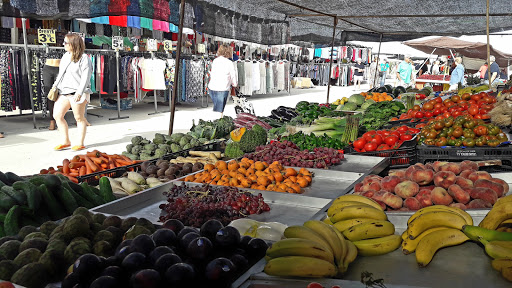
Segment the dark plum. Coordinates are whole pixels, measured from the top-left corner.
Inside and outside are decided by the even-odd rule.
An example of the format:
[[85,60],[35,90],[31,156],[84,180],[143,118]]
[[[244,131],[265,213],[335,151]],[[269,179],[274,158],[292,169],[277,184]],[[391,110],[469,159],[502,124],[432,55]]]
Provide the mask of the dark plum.
[[268,244],[263,240],[258,238],[253,238],[248,244],[247,251],[251,257],[255,258],[253,259],[258,259],[264,256],[265,256],[266,252],[268,248]]
[[118,281],[116,278],[109,276],[100,276],[92,282],[89,288],[114,288],[118,287]]
[[170,229],[171,230],[176,234],[177,234],[185,227],[181,221],[176,219],[170,219],[166,221],[163,223],[162,228]]
[[197,238],[192,240],[187,247],[186,251],[189,256],[195,259],[205,259],[212,253],[213,245],[211,241],[208,238],[204,237],[199,237]]
[[78,274],[81,280],[85,280],[94,279],[101,271],[102,266],[101,265],[101,261],[97,255],[91,254],[84,254],[78,258],[75,262],[73,266],[73,273]]
[[177,237],[173,230],[167,229],[159,229],[153,233],[151,237],[157,247],[162,246],[169,246],[173,245],[178,242],[177,241]]
[[139,252],[133,252],[126,256],[122,262],[122,268],[126,269],[129,272],[133,272],[142,269],[146,264],[146,256],[143,254]]
[[118,262],[122,262],[126,256],[133,252],[131,247],[129,246],[125,246],[121,248],[116,252],[115,257],[117,258]]
[[112,277],[116,279],[120,279],[122,277],[123,273],[122,269],[118,266],[109,266],[102,271],[101,276],[108,276]]
[[206,267],[205,273],[206,279],[211,280],[217,282],[226,282],[232,279],[235,274],[236,269],[234,264],[230,260],[226,258],[221,257],[213,260],[208,263]]
[[61,284],[61,287],[64,288],[73,288],[75,285],[80,283],[80,278],[78,274],[79,273],[72,273],[68,274],[63,280]]
[[160,257],[166,254],[173,254],[174,252],[172,249],[166,246],[159,246],[161,247],[156,247],[149,255],[149,262],[150,264],[154,264]]
[[199,233],[200,232],[196,229],[192,227],[186,227],[182,229],[177,235],[178,239],[182,239],[185,235],[191,232]]
[[215,240],[215,236],[218,231],[224,227],[224,225],[219,221],[215,219],[210,219],[201,226],[200,231],[200,235],[209,239],[211,240],[209,241],[213,241]]
[[104,262],[104,267],[115,266],[119,265],[120,263],[119,258],[118,260],[116,256],[111,256],[107,258],[106,258]]
[[182,260],[178,255],[174,254],[166,254],[157,259],[154,265],[155,270],[159,271],[162,275],[166,272],[169,267],[177,263],[182,263]]
[[241,237],[239,231],[235,228],[231,226],[226,226],[218,231],[215,237],[215,241],[218,245],[223,246],[236,246],[239,244]]
[[142,254],[148,255],[153,251],[155,247],[155,243],[151,237],[151,236],[145,234],[141,234],[134,238],[130,245],[132,251],[137,252],[144,253]]
[[191,265],[184,263],[177,263],[168,268],[165,274],[166,279],[169,284],[177,286],[181,286],[185,284],[190,286],[186,287],[193,287],[189,285],[194,279],[196,277],[194,269]]
[[197,233],[195,232],[191,232],[183,236],[180,240],[180,244],[183,249],[186,249],[191,241],[195,239],[200,237],[201,236]]
[[240,242],[240,247],[244,248],[242,249],[247,249],[248,245],[248,244],[253,238],[250,236],[244,235],[246,236],[242,236]]
[[242,255],[238,254],[234,254],[234,255],[230,257],[231,262],[234,264],[238,272],[242,272],[244,269],[248,267],[249,263],[248,259]]
[[134,288],[155,288],[159,287],[161,280],[161,278],[160,273],[155,270],[151,269],[146,269],[144,270],[138,271],[137,273],[133,275],[130,282],[131,282],[131,286]]

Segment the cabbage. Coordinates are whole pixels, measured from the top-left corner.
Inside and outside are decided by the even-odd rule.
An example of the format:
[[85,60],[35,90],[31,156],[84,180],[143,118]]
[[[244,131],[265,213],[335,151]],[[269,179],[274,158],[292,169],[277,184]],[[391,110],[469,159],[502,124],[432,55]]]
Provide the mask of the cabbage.
[[376,103],[373,99],[369,99],[367,100],[361,105],[361,109],[365,110],[371,105],[375,103]]
[[363,104],[365,100],[365,97],[359,94],[355,94],[349,97],[348,102],[353,103],[354,103],[359,106]]
[[351,102],[346,102],[348,103],[345,103],[341,109],[341,111],[354,111],[358,108],[356,104]]

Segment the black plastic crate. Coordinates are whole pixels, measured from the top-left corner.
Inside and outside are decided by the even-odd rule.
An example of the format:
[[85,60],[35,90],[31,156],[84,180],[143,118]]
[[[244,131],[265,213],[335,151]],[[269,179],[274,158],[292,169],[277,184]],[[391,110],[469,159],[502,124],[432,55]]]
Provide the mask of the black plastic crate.
[[413,164],[417,163],[417,157],[415,141],[414,139],[409,141],[404,142],[400,148],[391,150],[387,150],[367,152],[356,152],[352,146],[348,146],[344,149],[344,153],[350,155],[372,156],[379,157],[385,157],[390,158],[390,168],[403,168]]
[[503,161],[502,159],[502,162],[508,162],[507,165],[501,165],[481,166],[479,167],[479,171],[485,171],[489,173],[508,173],[512,172],[512,166],[510,166],[512,161],[512,160],[507,160]]
[[468,160],[476,161],[481,160],[501,160],[510,162],[512,159],[512,146],[496,147],[447,147],[443,148],[434,146],[419,145],[417,146],[418,156],[418,161],[423,163],[428,162],[442,160],[453,160],[457,161]]

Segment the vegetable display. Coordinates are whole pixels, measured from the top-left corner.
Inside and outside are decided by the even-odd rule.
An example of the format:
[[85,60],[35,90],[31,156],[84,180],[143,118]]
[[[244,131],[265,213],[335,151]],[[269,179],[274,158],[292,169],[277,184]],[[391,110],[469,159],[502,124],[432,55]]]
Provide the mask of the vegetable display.
[[381,151],[397,149],[406,141],[412,140],[415,135],[420,132],[420,129],[407,127],[408,126],[402,126],[400,127],[395,127],[389,130],[377,130],[379,131],[372,130],[365,133],[362,136],[352,143],[353,148],[358,152],[364,152]]
[[299,115],[302,116],[304,123],[311,123],[316,119],[320,117],[341,117],[346,114],[341,111],[334,110],[336,107],[326,104],[311,103],[306,101],[300,101],[295,108]]
[[405,111],[405,105],[398,101],[383,101],[385,102],[380,102],[370,105],[364,114],[359,124],[365,126],[367,130],[371,130],[378,129],[387,124],[390,119],[399,115]]
[[503,93],[503,91],[499,101],[497,102],[492,110],[487,113],[491,118],[491,122],[496,125],[500,127],[504,127],[512,125],[512,94],[509,92]]
[[324,147],[338,149],[344,149],[345,145],[339,138],[335,138],[325,135],[319,136],[315,136],[315,134],[304,134],[301,130],[300,132],[287,136],[280,138],[283,140],[287,140],[292,142],[298,146],[302,150],[309,149],[307,150],[312,150],[316,148]]
[[207,121],[200,119],[197,125],[193,122],[193,126],[191,128],[189,133],[186,133],[197,139],[204,138],[211,140],[216,139],[220,139],[228,137],[231,131],[236,128],[232,118],[228,116],[224,116],[223,118],[211,121]]
[[366,101],[370,99],[376,102],[388,101],[392,101],[393,99],[393,97],[387,93],[385,92],[381,93],[375,92],[362,92],[361,95],[365,97]]
[[291,134],[301,132],[305,134],[314,134],[315,136],[319,136],[326,135],[333,138],[340,139],[344,133],[346,128],[347,122],[347,118],[342,118],[340,119],[336,118],[332,118],[322,117],[315,120],[309,125],[297,125],[295,126],[291,125],[287,125],[286,130]]
[[252,128],[252,129],[245,132],[242,136],[239,142],[238,142],[240,146],[240,149],[246,153],[251,152],[253,152],[257,146],[266,144],[267,142],[267,132],[264,128],[257,124],[255,124]]
[[295,109],[293,108],[283,106],[279,106],[279,107],[271,111],[271,115],[268,117],[281,122],[288,122],[299,115]]
[[244,127],[250,129],[252,129],[254,125],[258,125],[262,127],[267,130],[271,129],[273,127],[271,126],[254,115],[247,113],[239,113],[238,112],[237,117],[234,121],[234,125],[238,128]]

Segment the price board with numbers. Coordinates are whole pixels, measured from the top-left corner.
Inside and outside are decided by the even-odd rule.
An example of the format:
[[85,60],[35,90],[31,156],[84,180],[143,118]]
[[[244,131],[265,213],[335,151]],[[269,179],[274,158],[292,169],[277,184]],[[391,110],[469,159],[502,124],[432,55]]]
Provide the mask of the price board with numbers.
[[158,44],[156,39],[148,39],[147,42],[147,51],[157,51],[158,49]]
[[122,36],[113,36],[112,39],[112,48],[116,50],[118,49],[121,50],[124,48],[124,44],[123,42],[124,40]]
[[56,43],[55,29],[38,29],[38,41],[40,44],[47,43],[45,44],[52,43]]
[[163,42],[164,48],[164,50],[168,51],[172,51],[173,49],[172,41],[168,40],[166,40]]

